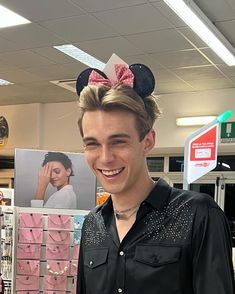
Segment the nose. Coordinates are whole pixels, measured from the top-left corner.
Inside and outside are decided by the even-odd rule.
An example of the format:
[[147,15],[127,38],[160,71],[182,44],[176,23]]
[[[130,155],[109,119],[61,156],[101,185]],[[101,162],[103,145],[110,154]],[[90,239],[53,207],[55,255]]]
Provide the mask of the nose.
[[55,172],[52,171],[50,177],[52,179],[54,179],[56,176]]
[[113,161],[114,157],[114,155],[112,149],[108,146],[102,146],[102,147],[100,151],[100,156],[99,156],[101,161],[104,163],[108,163]]

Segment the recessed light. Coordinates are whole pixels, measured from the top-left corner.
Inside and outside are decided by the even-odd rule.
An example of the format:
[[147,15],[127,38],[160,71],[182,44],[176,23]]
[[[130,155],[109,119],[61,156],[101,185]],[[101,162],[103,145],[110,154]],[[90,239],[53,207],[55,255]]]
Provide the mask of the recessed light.
[[102,70],[105,66],[105,63],[97,59],[91,55],[74,46],[74,45],[69,44],[65,44],[65,45],[56,46],[52,46],[56,49],[73,58],[85,64],[90,67],[95,68]]
[[13,85],[14,83],[8,81],[3,79],[0,79],[0,86],[2,86]]
[[0,6],[0,28],[11,27],[11,26],[15,26],[28,23],[32,22],[16,13],[1,5]]

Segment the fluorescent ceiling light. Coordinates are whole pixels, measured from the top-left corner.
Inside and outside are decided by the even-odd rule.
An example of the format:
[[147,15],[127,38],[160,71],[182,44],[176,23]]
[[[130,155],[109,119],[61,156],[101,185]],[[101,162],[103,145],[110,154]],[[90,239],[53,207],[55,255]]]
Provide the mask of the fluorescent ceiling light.
[[27,19],[10,10],[9,9],[4,7],[5,6],[0,5],[0,28],[9,27],[24,24],[29,23],[31,22]]
[[235,49],[222,34],[192,0],[163,0],[186,24],[207,44],[227,65],[231,66],[235,65]]
[[70,44],[64,44],[66,45],[56,46],[52,46],[56,49],[79,61],[85,64],[90,67],[96,68],[101,70],[105,67],[105,63],[104,63],[92,56],[78,48]]
[[0,86],[12,85],[14,84],[6,80],[0,79]]
[[176,118],[176,125],[179,126],[193,126],[204,125],[209,123],[215,119],[216,119],[216,116],[199,116],[197,117],[186,117]]

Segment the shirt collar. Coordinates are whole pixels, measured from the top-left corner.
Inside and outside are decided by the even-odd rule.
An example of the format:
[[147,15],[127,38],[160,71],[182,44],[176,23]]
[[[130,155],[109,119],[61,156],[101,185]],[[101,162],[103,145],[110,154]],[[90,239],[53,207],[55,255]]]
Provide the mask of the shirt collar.
[[[145,200],[144,202],[148,203],[155,208],[161,211],[162,211],[167,204],[168,202],[169,197],[171,193],[171,188],[161,177],[156,183],[156,184],[153,189]],[[97,210],[97,212],[101,210],[103,216],[110,214],[113,209],[113,206],[111,197],[109,197],[104,203],[104,204],[100,206]]]
[[145,201],[147,203],[148,203],[155,208],[161,211],[162,211],[169,201],[169,197],[171,193],[171,188],[161,177],[156,183],[156,184],[153,189],[148,196]]

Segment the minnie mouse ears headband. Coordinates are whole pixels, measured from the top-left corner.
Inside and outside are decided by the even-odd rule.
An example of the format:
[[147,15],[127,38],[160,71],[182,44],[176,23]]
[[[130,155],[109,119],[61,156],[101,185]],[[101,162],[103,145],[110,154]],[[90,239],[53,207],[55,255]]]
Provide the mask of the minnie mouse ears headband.
[[[110,87],[115,84],[120,83],[126,84],[133,88],[137,93],[140,97],[144,98],[148,96],[153,92],[155,85],[155,79],[150,69],[146,66],[142,64],[133,64],[129,66],[123,62],[121,63],[116,63],[111,65],[113,69],[112,70],[115,76],[115,79],[112,79],[112,74],[108,76],[109,70],[105,67],[104,71],[97,69],[93,68],[89,68],[85,70],[78,76],[76,84],[76,88],[78,96],[79,96],[84,87],[88,85],[104,85]],[[110,63],[108,61],[107,65]]]

